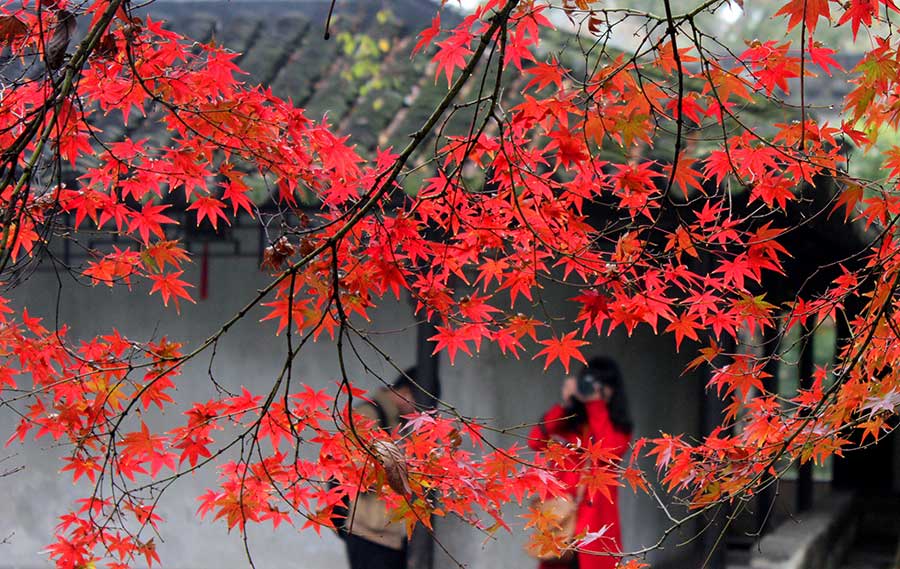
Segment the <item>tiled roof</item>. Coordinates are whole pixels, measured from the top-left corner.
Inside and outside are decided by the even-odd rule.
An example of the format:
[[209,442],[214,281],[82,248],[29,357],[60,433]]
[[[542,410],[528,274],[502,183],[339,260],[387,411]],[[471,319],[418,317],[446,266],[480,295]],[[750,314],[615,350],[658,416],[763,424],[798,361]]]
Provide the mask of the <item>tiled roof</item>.
[[318,120],[327,115],[328,122],[344,133],[351,134],[363,152],[371,151],[378,145],[401,144],[429,112],[432,103],[446,91],[445,84],[435,83],[433,73],[426,73],[427,57],[409,58],[415,35],[429,24],[436,7],[426,0],[356,1],[343,0],[337,3],[331,25],[332,39],[323,38],[329,2],[322,0],[283,2],[251,1],[232,1],[218,2],[156,2],[149,7],[151,17],[165,20],[171,29],[201,41],[213,40],[240,55],[236,63],[248,73],[246,83],[269,86],[276,96],[291,100],[311,118]]
[[[177,2],[158,0],[145,8],[153,19],[166,21],[166,26],[197,41],[213,41],[239,54],[236,62],[247,74],[245,82],[269,87],[276,96],[291,100],[312,119],[328,121],[340,134],[348,134],[362,155],[372,155],[376,147],[403,148],[446,93],[448,83],[442,78],[437,80],[427,54],[409,57],[419,31],[428,26],[439,4],[428,0],[337,0],[329,40],[323,38],[330,0],[234,0]],[[556,31],[544,31],[538,57],[555,56],[577,76],[585,71],[585,59],[581,49],[589,50],[591,40]],[[431,162],[436,146],[433,134],[412,158],[410,173],[403,179],[407,191],[414,193],[433,172]],[[152,137],[163,143],[168,135],[159,119],[162,114],[149,112],[146,118],[135,114],[125,130],[131,137]],[[671,161],[674,144],[674,125],[662,120],[654,136],[654,147],[642,149],[642,153],[661,162]],[[794,111],[754,104],[741,112],[755,124],[786,122]],[[464,135],[470,130],[474,105],[457,109],[437,131],[444,135]],[[513,69],[505,75],[504,105],[508,108],[520,100],[519,92],[529,78]],[[630,150],[611,143],[603,149],[603,158],[612,162],[628,161]],[[261,177],[255,175],[248,180],[256,189],[253,200],[262,205],[272,197]],[[460,94],[458,103],[476,98],[479,81],[473,79]],[[446,8],[442,12],[442,24],[446,29],[460,19],[459,14]],[[694,137],[690,150],[702,154],[715,145],[716,141],[703,142]],[[108,136],[122,125],[101,124]],[[758,121],[760,114],[775,115]]]

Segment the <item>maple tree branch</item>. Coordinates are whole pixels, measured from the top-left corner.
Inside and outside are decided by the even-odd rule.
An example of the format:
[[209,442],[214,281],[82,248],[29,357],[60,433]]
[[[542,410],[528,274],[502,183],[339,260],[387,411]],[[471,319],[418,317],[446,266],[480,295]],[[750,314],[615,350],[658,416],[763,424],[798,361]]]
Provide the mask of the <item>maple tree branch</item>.
[[[48,360],[59,368],[16,383],[0,403],[23,419],[13,438],[51,433],[71,455],[66,470],[95,482],[86,509],[70,514],[102,537],[90,546],[129,563],[143,553],[152,564],[154,516],[161,495],[185,474],[231,457],[221,479],[222,497],[205,497],[200,510],[239,528],[250,566],[249,522],[305,519],[308,525],[324,525],[334,498],[372,490],[375,469],[389,466],[372,441],[406,449],[414,490],[387,496],[410,524],[426,523],[439,501],[490,536],[499,525],[484,529],[480,519],[493,515],[501,525],[506,490],[521,495],[554,491],[526,477],[563,471],[627,482],[652,496],[670,526],[657,543],[634,553],[645,556],[675,531],[737,499],[724,529],[750,505],[750,489],[774,485],[792,461],[816,460],[856,445],[840,438],[850,429],[864,428],[863,441],[884,432],[880,423],[896,410],[885,383],[859,377],[883,372],[869,358],[892,365],[898,336],[894,313],[898,254],[891,246],[896,206],[893,193],[865,194],[873,185],[840,174],[837,181],[856,185],[820,203],[801,180],[839,173],[841,161],[829,142],[839,131],[806,121],[805,58],[819,62],[807,40],[806,2],[802,1],[800,128],[778,125],[774,135],[748,117],[760,103],[796,108],[779,99],[768,62],[713,53],[723,43],[702,31],[694,17],[722,3],[710,1],[677,16],[665,0],[665,17],[614,10],[566,11],[566,16],[585,15],[576,38],[584,65],[536,50],[546,8],[509,0],[447,31],[436,18],[421,38],[438,46],[437,68],[450,87],[400,153],[368,162],[323,126],[288,126],[308,120],[269,93],[241,87],[226,96],[214,88],[181,98],[167,94],[232,72],[205,48],[189,51],[172,41],[173,77],[143,65],[155,33],[130,22],[124,51],[97,64],[117,68],[111,76],[78,83],[75,57],[66,72],[78,97],[60,95],[61,83],[51,75],[32,108],[10,119],[5,134],[14,153],[1,156],[11,189],[5,213],[3,270],[22,280],[29,263],[16,264],[20,244],[49,256],[57,275],[56,330],[45,331],[33,315],[3,317],[6,360],[22,359],[11,380]],[[543,461],[497,445],[498,436],[531,437],[462,413],[444,400],[395,438],[354,420],[352,406],[359,394],[348,375],[351,356],[385,384],[357,347],[359,337],[392,367],[398,367],[370,331],[350,320],[390,294],[404,290],[455,336],[452,344],[436,336],[435,354],[487,340],[518,357],[519,339],[545,345],[546,364],[584,359],[579,349],[594,332],[663,326],[679,351],[683,341],[711,340],[687,370],[707,362],[717,373],[706,389],[724,389],[728,408],[720,427],[746,426],[746,432],[637,440],[628,466],[584,459],[575,448],[551,450],[575,459],[572,469],[556,470]],[[146,174],[165,200],[183,183],[187,203],[195,192],[214,205],[196,213],[196,222],[232,221],[227,201],[259,216],[260,240],[289,249],[262,256],[273,273],[263,288],[184,354],[171,342],[141,342],[98,336],[82,346],[67,338],[60,316],[61,270],[48,239],[60,232],[68,240],[88,218],[102,228],[116,209],[114,238],[135,239],[125,251],[107,255],[88,244],[89,262],[80,276],[94,285],[152,278],[164,301],[190,297],[177,275],[186,254],[182,248],[156,249],[172,227],[135,209],[145,194],[125,187]],[[220,339],[259,304],[276,306],[268,316],[287,328],[280,371],[259,394],[225,392],[212,371]],[[808,344],[828,313],[846,318],[851,341],[839,351],[840,372],[827,390],[800,389],[796,397],[767,391],[760,363],[790,365],[788,330],[798,321],[808,327],[795,342]],[[834,204],[864,218],[868,233],[839,253],[807,265],[812,274],[790,281],[788,311],[756,295],[788,264],[785,236],[822,218]],[[148,431],[140,405],[169,410],[171,378],[206,349],[210,353],[206,372],[220,397],[191,411],[187,425],[166,433]],[[121,153],[89,124],[101,111],[129,113],[133,103],[160,105],[169,130],[181,134],[133,159],[135,127],[127,125]],[[337,394],[293,392],[294,358],[325,329],[336,339],[341,378]],[[208,182],[239,182],[255,164],[271,198],[282,198],[273,214],[216,193]],[[611,48],[612,26],[644,16],[637,50],[624,56]],[[574,300],[580,315],[573,324],[542,290],[549,281],[587,292]],[[445,177],[412,199],[394,200],[410,173],[431,171]],[[774,351],[761,358],[744,327],[771,330],[786,311],[787,324],[773,337]],[[307,189],[325,205],[312,225],[292,199]],[[63,190],[64,158],[86,166],[88,183]],[[129,554],[115,553],[97,528],[133,535]],[[844,282],[815,287],[847,258],[855,260]],[[461,432],[484,453],[479,460],[456,454]],[[635,467],[634,459],[657,456],[657,479]],[[157,156],[200,163],[159,172]],[[847,402],[842,386],[859,383],[862,402]],[[668,165],[656,157],[672,135],[675,153]],[[770,59],[794,67],[799,60],[785,48]],[[564,327],[573,329],[567,351],[554,346]],[[303,444],[322,453],[318,463],[301,459]],[[771,177],[786,187],[762,193],[760,181]],[[49,50],[40,21],[35,55]],[[126,94],[108,100],[91,93],[97,87]],[[851,321],[850,301],[872,297]],[[700,159],[702,143],[715,143],[718,155]],[[876,91],[878,116],[895,111]],[[270,151],[265,132],[291,148]],[[74,227],[54,225],[60,214],[75,215]],[[18,412],[13,401],[35,398],[27,412]],[[511,63],[523,73],[508,83],[505,67]],[[509,311],[489,304],[509,293]],[[472,117],[458,138],[454,130],[469,111]],[[855,140],[865,135],[846,122],[842,127]],[[767,229],[784,212],[788,228]],[[44,181],[56,181],[57,194],[42,193]],[[684,191],[684,203],[669,193],[676,182]],[[207,434],[227,425],[230,430],[217,441]],[[268,231],[280,221],[281,238],[273,242]],[[0,39],[15,50],[16,30]],[[204,96],[222,104],[208,113]],[[293,446],[293,465],[280,444]],[[456,430],[437,435],[427,425]],[[795,217],[785,201],[801,203]],[[343,487],[323,488],[330,477]],[[726,350],[715,342],[738,342]]]
[[843,384],[843,381],[857,365],[865,353],[865,347],[873,338],[877,328],[876,324],[889,310],[893,310],[893,305],[890,301],[897,291],[900,284],[900,270],[895,269],[892,283],[886,300],[879,308],[874,322],[871,326],[866,338],[848,364],[843,365],[840,373],[834,380],[831,386],[824,393],[815,407],[808,412],[785,440],[779,444],[780,448],[768,461],[766,466],[740,489],[734,494],[739,495],[754,487],[758,481],[790,451],[792,443],[802,434],[811,421],[817,419],[820,412]]
[[195,350],[183,358],[185,361],[208,347],[217,338],[224,334],[293,272],[302,268],[325,251],[333,247],[370,211],[376,206],[381,198],[389,192],[406,162],[434,127],[468,80],[499,27],[504,24],[519,0],[508,0],[504,8],[491,19],[491,24],[483,35],[468,63],[452,86],[422,126],[413,134],[412,139],[396,159],[392,167],[378,175],[372,188],[368,193],[368,198],[352,209],[352,214],[334,234],[326,239],[262,289],[231,318],[224,323],[217,332],[208,338]]
[[[40,111],[29,126],[13,147],[4,152],[8,166],[6,174],[0,181],[0,188],[5,188],[11,184],[16,170],[15,165],[19,155],[33,139],[49,107],[53,108],[49,121],[38,137],[31,157],[27,162],[13,189],[11,197],[2,221],[3,231],[0,241],[0,248],[3,252],[0,258],[0,274],[4,273],[11,258],[13,248],[9,246],[17,237],[21,227],[17,226],[14,235],[10,239],[9,230],[11,221],[23,211],[32,174],[52,133],[53,128],[58,126],[57,121],[64,101],[68,99],[75,86],[76,75],[84,65],[99,43],[101,34],[112,21],[125,0],[110,0],[108,7],[100,16],[97,23],[78,47],[66,67],[66,72],[59,86],[54,85],[54,94],[43,103]],[[18,213],[16,208],[19,201],[23,203]]]
[[[652,485],[648,485],[647,490],[673,525],[666,528],[656,543],[631,551],[616,554],[604,553],[599,555],[613,555],[620,558],[642,556],[662,547],[672,534],[711,509],[715,508],[726,501],[727,497],[721,499],[693,512],[682,518],[677,518],[672,515],[657,491]],[[536,468],[550,471],[554,473],[569,472],[581,472],[577,466],[567,469],[538,464],[532,461],[527,461],[510,454],[497,444],[483,436],[479,436],[479,440],[494,451],[503,455],[517,463],[530,468]],[[382,350],[363,334],[356,330],[348,321],[347,326],[356,332],[359,337],[378,353],[384,359],[402,373],[401,369],[396,366],[388,354]],[[446,402],[441,402],[447,412],[453,417],[465,423],[473,423],[478,422],[477,418],[463,415],[453,406]],[[481,425],[487,430],[502,434],[508,434],[510,430],[515,430],[536,425],[542,423],[533,423],[504,428],[492,428],[488,425]],[[597,552],[576,547],[571,549],[584,553],[597,555]],[[619,465],[614,465],[616,469],[625,470]],[[357,435],[353,440],[359,440]]]

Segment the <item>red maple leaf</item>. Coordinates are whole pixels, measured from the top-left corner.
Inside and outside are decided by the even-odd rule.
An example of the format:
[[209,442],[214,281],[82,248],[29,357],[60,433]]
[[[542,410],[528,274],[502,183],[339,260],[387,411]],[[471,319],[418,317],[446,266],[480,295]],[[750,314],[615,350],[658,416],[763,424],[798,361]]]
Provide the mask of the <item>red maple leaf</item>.
[[844,71],[844,68],[831,56],[837,54],[836,50],[831,49],[824,47],[820,42],[815,42],[810,38],[807,50],[813,62],[817,64],[829,77],[832,75],[830,68],[840,71]]
[[467,43],[463,43],[456,38],[451,38],[437,44],[438,50],[433,59],[437,64],[436,75],[436,79],[440,76],[443,70],[447,78],[448,86],[451,86],[453,73],[457,67],[461,69],[466,66],[466,58],[474,53],[467,47]]
[[[214,229],[217,229],[217,223],[219,218],[223,219],[226,223],[230,225],[230,221],[223,211],[225,204],[216,198],[209,196],[205,196],[199,198],[186,209],[189,210],[197,210],[197,225],[199,226],[204,218],[208,219]],[[237,206],[235,205],[235,211]]]
[[413,56],[423,48],[431,45],[435,37],[439,35],[441,31],[440,15],[438,12],[432,20],[431,26],[419,33],[420,39],[414,47],[412,51]]
[[252,218],[254,215],[253,203],[247,195],[249,188],[242,181],[233,179],[224,185],[224,189],[223,198],[231,202],[233,209],[233,216],[237,216],[239,208],[244,209]]
[[536,85],[536,91],[539,91],[550,85],[555,85],[557,89],[562,90],[563,87],[562,80],[568,70],[562,66],[554,58],[548,63],[539,62],[525,70],[525,73],[535,76],[525,86],[522,91],[527,90]]
[[669,324],[665,330],[667,332],[674,332],[676,340],[676,350],[680,350],[680,344],[685,337],[697,341],[698,339],[697,330],[702,328],[701,324],[698,320],[698,316],[694,314],[684,313]]
[[829,0],[791,0],[775,13],[775,16],[786,15],[790,17],[788,25],[788,31],[792,30],[798,23],[805,22],[808,33],[812,34],[815,30],[817,23],[821,16],[830,21]]
[[442,326],[437,326],[438,333],[428,339],[437,343],[432,355],[436,354],[446,348],[452,365],[454,362],[457,351],[460,350],[471,356],[472,353],[467,343],[471,338],[466,328],[454,328]]
[[854,41],[856,38],[860,25],[870,27],[873,22],[873,18],[878,12],[878,0],[851,0],[844,6],[848,6],[838,22],[839,26],[850,20]]
[[162,229],[162,224],[176,224],[174,220],[160,213],[171,206],[166,204],[155,206],[148,202],[144,204],[140,212],[133,210],[130,213],[129,226],[128,231],[134,233],[136,230],[145,244],[149,244],[149,236],[151,233],[164,240],[165,235]]
[[212,455],[208,447],[214,441],[210,437],[203,435],[196,435],[198,436],[185,438],[174,445],[174,447],[182,450],[179,460],[179,466],[184,460],[188,460],[191,467],[195,466],[200,458],[208,458]]
[[583,363],[587,363],[584,357],[579,351],[579,347],[589,344],[588,342],[576,339],[576,331],[573,331],[560,337],[555,337],[545,340],[539,340],[538,342],[546,347],[537,353],[532,359],[536,359],[542,356],[546,356],[545,367],[545,371],[554,360],[559,359],[560,363],[564,366],[565,371],[568,375],[570,360],[573,358]]
[[194,304],[195,302],[185,288],[194,286],[178,278],[183,274],[183,271],[176,271],[167,273],[155,275],[150,275],[150,279],[154,282],[150,292],[151,295],[155,292],[159,291],[166,307],[171,297],[174,300],[176,311],[180,313],[179,297],[185,299]]
[[98,461],[97,457],[91,456],[84,457],[76,455],[72,457],[62,457],[68,464],[61,469],[60,472],[72,471],[73,475],[73,481],[77,482],[80,477],[84,474],[93,484],[96,480],[96,474],[102,469]]

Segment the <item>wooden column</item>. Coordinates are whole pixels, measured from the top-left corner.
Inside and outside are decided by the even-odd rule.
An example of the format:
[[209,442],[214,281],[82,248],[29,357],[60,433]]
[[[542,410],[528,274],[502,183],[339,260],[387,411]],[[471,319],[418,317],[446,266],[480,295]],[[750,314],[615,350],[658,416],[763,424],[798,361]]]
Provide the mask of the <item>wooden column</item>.
[[417,382],[422,390],[415,390],[416,403],[422,408],[429,409],[434,409],[437,401],[441,396],[441,387],[439,379],[439,356],[431,356],[434,349],[434,342],[428,341],[428,338],[432,337],[438,333],[434,324],[430,322],[419,324],[417,331],[416,352]]
[[[809,461],[800,465],[796,483],[796,506],[798,513],[812,509],[814,488],[813,481],[813,462]],[[805,337],[800,357],[798,375],[800,389],[807,390],[812,388],[814,368],[812,327],[804,326],[803,330]]]
[[[705,566],[708,569],[726,569],[727,563],[727,538],[720,539],[721,532],[727,531],[726,525],[732,509],[724,504],[720,509],[715,511],[715,519],[707,519],[708,525],[701,537],[701,545],[704,555],[709,560]],[[708,367],[704,367],[705,373],[700,374],[702,378],[699,395],[700,401],[700,424],[701,434],[706,435],[710,434],[722,421],[725,405],[714,390],[707,390],[706,386],[711,378]],[[734,344],[723,337],[721,345],[726,352],[733,352],[735,348]]]
[[[900,438],[895,430],[891,435],[883,435],[876,445],[871,445],[871,439],[867,439],[868,447],[845,453],[844,457],[834,457],[832,487],[840,489],[853,490],[860,494],[887,495],[900,489]],[[837,349],[851,341],[849,328],[842,317],[837,319]],[[863,442],[859,430],[854,430],[848,435],[852,446],[861,446]],[[847,308],[850,319],[856,312],[857,307],[852,305]]]
[[[758,536],[764,535],[773,522],[771,517],[775,510],[773,506],[777,498],[776,487],[772,482],[770,474],[765,474],[761,482],[768,485],[756,494],[755,514]],[[763,353],[766,358],[765,372],[772,376],[763,381],[765,388],[771,393],[778,393],[778,382],[779,360],[774,357],[779,346],[780,328],[780,322],[776,319],[776,326],[766,330],[763,336]]]
[[[441,390],[438,371],[440,359],[431,355],[433,348],[433,342],[429,342],[428,338],[438,333],[433,323],[427,322],[419,325],[417,331],[416,352],[417,382],[422,389],[415,390],[415,399],[420,408],[433,409],[436,404],[435,398],[440,398]],[[408,569],[434,569],[434,538],[422,524],[418,524],[408,544]]]

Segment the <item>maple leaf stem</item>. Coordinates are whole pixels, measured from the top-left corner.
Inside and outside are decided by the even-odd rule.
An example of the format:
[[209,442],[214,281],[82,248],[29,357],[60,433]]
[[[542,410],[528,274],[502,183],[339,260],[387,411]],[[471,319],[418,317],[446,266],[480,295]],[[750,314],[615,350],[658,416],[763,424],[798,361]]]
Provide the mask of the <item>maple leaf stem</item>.
[[323,36],[325,40],[329,40],[331,36],[330,32],[330,28],[332,20],[333,11],[335,6],[336,0],[331,0],[331,1],[326,19],[325,26],[324,34]]

